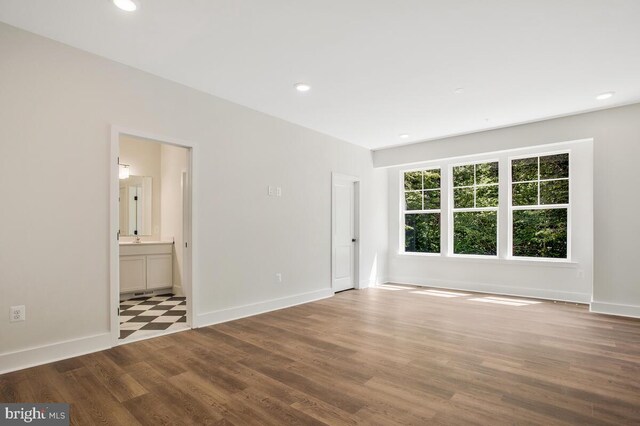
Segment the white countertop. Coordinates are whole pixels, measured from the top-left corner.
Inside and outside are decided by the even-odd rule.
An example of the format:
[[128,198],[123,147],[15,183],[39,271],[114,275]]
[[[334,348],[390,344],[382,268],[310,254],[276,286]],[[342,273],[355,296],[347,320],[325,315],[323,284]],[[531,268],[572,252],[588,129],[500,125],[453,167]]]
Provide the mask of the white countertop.
[[171,245],[174,243],[170,241],[143,241],[138,243],[134,242],[121,242],[118,244],[123,245],[130,245],[134,246],[143,245]]

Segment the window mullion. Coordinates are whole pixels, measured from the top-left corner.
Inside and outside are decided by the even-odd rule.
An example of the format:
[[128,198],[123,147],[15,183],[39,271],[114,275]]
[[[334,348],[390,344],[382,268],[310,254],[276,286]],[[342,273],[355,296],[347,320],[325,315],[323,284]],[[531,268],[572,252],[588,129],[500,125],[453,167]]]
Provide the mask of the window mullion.
[[540,203],[540,160],[540,156],[538,156],[537,159],[537,200],[538,206]]

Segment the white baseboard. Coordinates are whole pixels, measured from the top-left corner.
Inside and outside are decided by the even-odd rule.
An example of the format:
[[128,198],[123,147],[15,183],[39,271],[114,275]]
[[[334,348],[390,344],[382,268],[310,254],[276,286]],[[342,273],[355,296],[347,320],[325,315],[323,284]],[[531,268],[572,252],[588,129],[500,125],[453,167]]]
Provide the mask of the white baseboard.
[[640,318],[640,306],[628,305],[616,304],[604,302],[600,302],[592,301],[590,307],[590,311],[596,313],[612,315],[629,317],[636,318]]
[[[61,342],[0,354],[0,374],[2,374],[70,358],[111,348],[113,343],[111,333],[107,332],[102,334],[69,340]],[[310,302],[330,297],[335,293],[330,288],[282,298],[211,312],[196,316],[197,326],[204,326],[233,320]]]
[[201,327],[221,323],[251,316],[281,309],[314,301],[330,297],[334,295],[333,291],[329,288],[320,290],[266,301],[227,309],[219,310],[197,315],[196,320],[197,327]]
[[102,334],[69,340],[65,341],[17,351],[13,352],[0,354],[0,374],[2,374],[53,362],[107,349],[112,347],[112,343],[111,334],[107,332]]
[[511,296],[529,297],[541,299],[564,301],[578,303],[589,304],[591,300],[591,294],[578,293],[532,288],[515,287],[484,283],[443,280],[436,280],[416,278],[397,277],[388,279],[388,283],[393,283],[429,287],[477,292],[497,294]]

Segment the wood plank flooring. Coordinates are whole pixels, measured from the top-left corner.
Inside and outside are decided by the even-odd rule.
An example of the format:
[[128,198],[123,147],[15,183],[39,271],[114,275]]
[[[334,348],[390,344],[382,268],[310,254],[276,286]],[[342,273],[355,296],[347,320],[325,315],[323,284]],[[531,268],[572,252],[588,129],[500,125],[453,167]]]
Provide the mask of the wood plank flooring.
[[484,425],[515,424],[608,424],[625,425],[640,424],[640,320],[591,314],[585,306],[552,302],[526,303],[509,298],[487,299],[490,295],[454,292],[448,294],[409,287],[389,286],[343,293],[329,299],[240,320],[125,345],[113,349],[0,376],[0,400],[4,402],[71,402],[71,423],[80,425],[103,424],[123,425],[204,424],[227,425],[479,424]]

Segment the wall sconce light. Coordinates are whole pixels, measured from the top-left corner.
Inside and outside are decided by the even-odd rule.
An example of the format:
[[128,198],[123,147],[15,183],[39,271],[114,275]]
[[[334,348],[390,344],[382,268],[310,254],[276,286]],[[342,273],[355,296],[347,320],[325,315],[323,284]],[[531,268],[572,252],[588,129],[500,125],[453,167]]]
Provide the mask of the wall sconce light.
[[123,164],[119,164],[119,179],[128,179],[130,176],[130,166],[128,165]]

